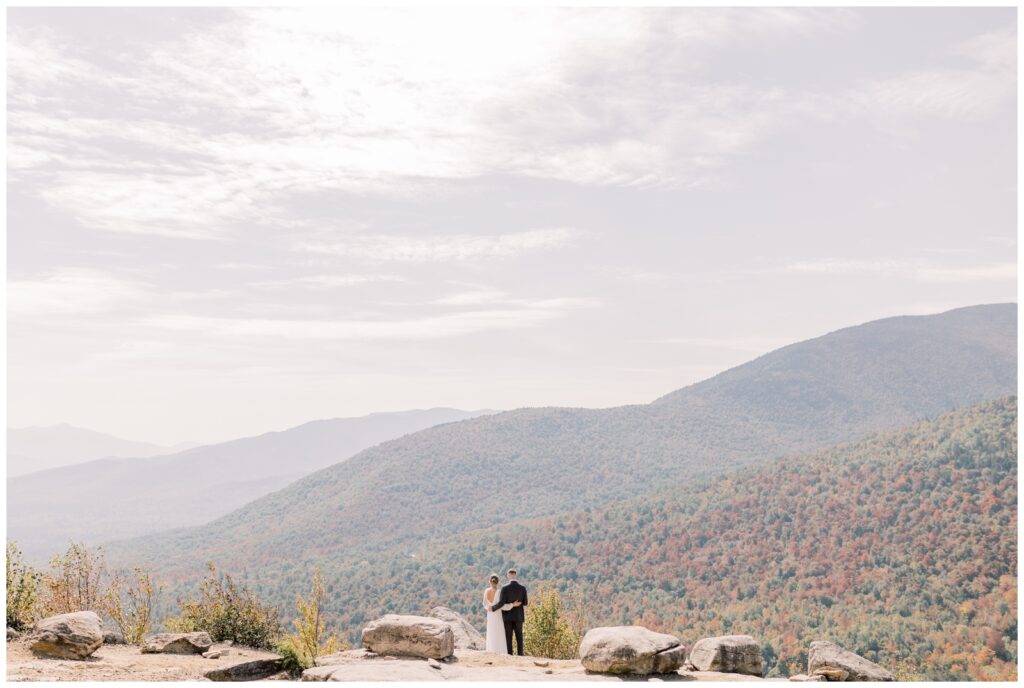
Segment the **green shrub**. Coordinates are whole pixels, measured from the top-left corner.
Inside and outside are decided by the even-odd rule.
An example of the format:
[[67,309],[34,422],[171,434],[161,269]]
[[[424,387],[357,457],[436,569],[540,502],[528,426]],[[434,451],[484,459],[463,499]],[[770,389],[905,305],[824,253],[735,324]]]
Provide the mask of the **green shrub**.
[[8,627],[21,631],[33,625],[43,615],[42,598],[42,574],[23,562],[21,552],[14,542],[8,542],[6,552],[6,622]]
[[214,641],[230,640],[254,648],[271,649],[280,638],[281,630],[277,609],[264,604],[244,586],[237,585],[229,575],[218,573],[216,568],[211,562],[208,566],[209,574],[200,584],[198,601],[192,598],[177,601],[181,612],[179,616],[166,619],[165,624],[170,630],[181,632],[206,631]]
[[281,664],[282,668],[294,675],[300,674],[304,669],[311,667],[305,665],[290,637],[286,637],[285,639],[279,642],[276,648],[276,652],[281,656]]
[[557,590],[546,584],[541,584],[536,592],[530,595],[530,603],[527,607],[524,628],[525,654],[532,656],[559,659],[573,659],[577,656],[583,630],[586,624],[586,616],[581,595],[577,592],[573,597],[574,608],[571,612],[564,609],[561,597]]

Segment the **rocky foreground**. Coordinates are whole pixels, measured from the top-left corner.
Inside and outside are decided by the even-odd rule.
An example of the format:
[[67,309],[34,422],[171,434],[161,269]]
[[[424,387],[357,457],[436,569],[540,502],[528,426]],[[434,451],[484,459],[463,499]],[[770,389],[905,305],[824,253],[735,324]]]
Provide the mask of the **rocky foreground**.
[[[182,681],[207,680],[205,673],[215,669],[221,669],[258,660],[277,660],[277,654],[255,649],[214,644],[212,648],[227,651],[219,658],[206,658],[199,654],[164,654],[142,653],[138,646],[103,644],[86,659],[71,659],[43,656],[32,652],[30,639],[20,639],[7,642],[6,681]],[[287,674],[279,673],[268,678],[275,679],[288,678]]]
[[[644,677],[620,677],[604,674],[587,674],[579,660],[550,660],[502,656],[474,650],[456,650],[454,657],[444,662],[433,662],[423,658],[366,657],[364,652],[357,650],[332,656],[330,665],[308,670],[302,680],[361,681],[410,681],[433,680],[480,681],[611,681],[634,680],[664,681],[679,680],[730,681],[764,680],[745,675],[682,670],[676,674]],[[276,658],[273,653],[248,648],[224,647],[231,653],[217,659],[208,659],[196,654],[143,654],[137,646],[104,645],[85,660],[40,657],[32,653],[26,640],[7,642],[7,681],[208,681],[204,674],[214,668],[222,669],[256,660]],[[267,680],[299,680],[280,671]]]
[[[49,617],[38,622],[26,637],[8,628],[7,680],[82,680],[91,681],[130,680],[141,681],[174,680],[248,681],[257,680],[347,681],[389,681],[454,680],[474,681],[575,680],[707,680],[716,681],[787,680],[762,678],[765,667],[760,648],[751,636],[737,635],[701,639],[689,650],[676,637],[637,626],[600,627],[587,631],[579,647],[579,660],[561,660],[501,655],[484,652],[482,636],[457,614],[441,609],[434,616],[386,615],[363,628],[361,648],[318,658],[316,665],[298,675],[286,673],[283,658],[273,653],[214,642],[206,631],[147,635],[140,647],[118,644],[117,634],[104,634],[99,616],[88,610]],[[828,641],[814,641],[809,648],[808,674],[790,677],[788,681],[893,681],[891,672]]]

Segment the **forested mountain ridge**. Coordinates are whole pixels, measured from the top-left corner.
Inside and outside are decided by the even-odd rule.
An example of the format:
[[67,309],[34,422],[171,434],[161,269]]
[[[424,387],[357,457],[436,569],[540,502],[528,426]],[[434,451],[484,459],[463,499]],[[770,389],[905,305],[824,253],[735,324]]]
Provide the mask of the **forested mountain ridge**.
[[[896,427],[961,406],[997,397],[1007,374],[1006,365],[1011,360],[1016,378],[1016,304],[995,304],[956,309],[937,316],[898,316],[847,328],[810,340],[789,345],[704,381],[659,398],[654,405],[666,405],[726,408],[760,422],[776,422],[812,427],[825,419],[830,428],[848,427],[851,437],[862,432],[863,426]],[[927,390],[927,394],[915,395],[913,409],[905,401],[914,389]],[[862,377],[869,371],[876,384],[866,384]],[[832,409],[835,414],[822,413],[823,409]]]
[[[204,561],[213,560],[232,570],[264,568],[274,561],[309,562],[353,557],[515,520],[580,509],[651,492],[660,485],[674,484],[861,436],[943,410],[1016,391],[1016,304],[972,307],[914,319],[893,318],[841,331],[782,349],[789,364],[776,370],[773,353],[651,404],[600,410],[554,408],[517,410],[432,428],[366,450],[344,463],[321,470],[200,528],[190,528],[111,545],[111,556],[133,562],[156,561],[168,574],[184,578],[200,575]],[[864,398],[887,398],[885,415],[866,414],[858,408]],[[901,366],[920,371],[917,380],[890,382],[888,371]],[[762,391],[783,385],[789,395],[748,394],[743,390],[759,384]],[[791,398],[801,405],[795,416],[771,409]],[[956,368],[952,387],[940,369]],[[795,363],[803,357],[817,361],[805,370]],[[920,352],[933,350],[940,341],[943,357]],[[747,388],[732,381],[746,378]],[[863,327],[870,335],[855,335]]]
[[224,514],[320,468],[337,463],[372,445],[435,425],[476,417],[491,411],[465,411],[448,408],[376,413],[361,417],[311,421],[289,429],[199,447],[159,457],[96,460],[8,479],[7,525],[9,539],[16,540],[29,558],[41,560],[67,545],[68,540],[84,540],[93,543],[156,532],[177,526],[199,525]]
[[[915,425],[805,456],[788,458],[595,509],[511,523],[361,558],[322,561],[331,594],[330,615],[340,630],[356,637],[363,622],[385,613],[417,613],[439,604],[459,610],[480,627],[483,623],[478,597],[488,573],[515,564],[528,586],[549,582],[565,592],[582,591],[593,625],[637,623],[677,635],[687,644],[707,636],[742,632],[759,639],[776,676],[805,671],[807,646],[814,639],[830,639],[910,678],[1015,680],[1017,655],[1017,399],[1008,398],[963,409]],[[304,562],[276,561],[247,575],[266,598],[288,603],[283,581],[304,579]]]

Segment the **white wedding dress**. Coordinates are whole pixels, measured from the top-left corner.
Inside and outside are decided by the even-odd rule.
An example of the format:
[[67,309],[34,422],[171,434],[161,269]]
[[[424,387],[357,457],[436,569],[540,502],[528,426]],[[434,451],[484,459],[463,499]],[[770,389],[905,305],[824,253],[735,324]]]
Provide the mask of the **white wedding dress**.
[[[508,654],[505,638],[504,624],[502,618],[502,610],[512,609],[512,604],[505,605],[497,611],[491,611],[490,608],[495,602],[488,602],[487,595],[489,587],[483,591],[483,602],[486,613],[486,651],[503,655]],[[496,602],[500,593],[500,588],[494,591],[494,598]]]

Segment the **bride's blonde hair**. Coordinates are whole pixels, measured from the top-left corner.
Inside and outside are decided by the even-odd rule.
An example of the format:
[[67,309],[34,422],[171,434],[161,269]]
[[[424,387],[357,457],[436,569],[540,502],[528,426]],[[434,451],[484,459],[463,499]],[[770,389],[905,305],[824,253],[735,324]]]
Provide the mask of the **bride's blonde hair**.
[[500,577],[496,574],[492,573],[488,578],[489,583],[498,582],[500,582]]

